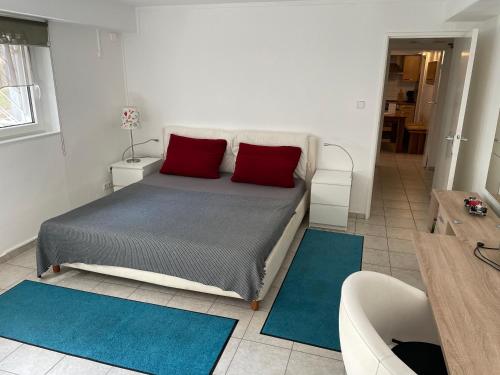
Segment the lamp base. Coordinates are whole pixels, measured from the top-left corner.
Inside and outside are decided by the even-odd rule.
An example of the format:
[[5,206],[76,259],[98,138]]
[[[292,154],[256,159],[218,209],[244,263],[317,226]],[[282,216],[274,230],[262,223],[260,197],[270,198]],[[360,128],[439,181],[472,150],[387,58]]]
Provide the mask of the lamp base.
[[141,162],[141,159],[137,158],[130,158],[125,161],[128,163],[137,163]]

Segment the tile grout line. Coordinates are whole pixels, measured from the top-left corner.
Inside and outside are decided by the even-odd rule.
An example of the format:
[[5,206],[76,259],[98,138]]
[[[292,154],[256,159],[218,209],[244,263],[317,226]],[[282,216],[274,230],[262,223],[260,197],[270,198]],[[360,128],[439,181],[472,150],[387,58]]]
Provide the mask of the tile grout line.
[[237,345],[236,349],[230,360],[228,365],[224,373],[225,374],[227,374],[236,355],[241,343],[243,340],[244,339],[239,339],[239,341]]
[[[142,287],[140,286],[144,284],[148,284],[150,283],[142,282],[138,285],[138,287],[136,288],[143,290],[153,292],[159,292],[157,293],[172,295],[173,297],[177,295],[178,290],[176,290],[175,288],[171,288],[169,289],[173,289],[166,292],[162,292],[164,291],[150,289]],[[169,288],[170,287],[163,287],[165,288]],[[155,284],[150,284],[152,285],[157,285]],[[160,284],[159,286],[161,286]]]
[[287,361],[285,368],[284,375],[286,375],[287,371],[291,356],[293,349],[293,345],[292,343],[292,348],[290,350]]
[[[343,362],[343,360],[326,356],[324,355],[318,354],[314,354],[309,352],[303,351],[305,350],[294,349],[294,345],[292,345],[292,351],[298,352],[306,354],[323,358],[333,360],[339,362]],[[330,350],[328,349],[323,349],[326,350]],[[337,352],[340,353],[341,356],[341,352]],[[296,343],[294,342],[293,342],[294,344]]]
[[2,371],[8,374],[16,375],[20,375],[21,374],[11,372],[11,371],[4,370],[0,370],[1,371]]
[[[23,344],[22,343],[18,343],[20,344],[10,352],[0,359],[0,363],[1,363],[6,360],[9,356],[19,349]],[[10,340],[9,341],[15,342],[16,341]],[[4,371],[6,370],[1,370]],[[7,340],[9,339],[5,339]]]
[[[4,357],[3,358],[0,362],[1,363],[3,362],[9,357],[17,351],[24,345],[26,344],[20,343],[20,345],[18,346],[11,352]],[[9,340],[12,341],[14,340]]]
[[253,319],[255,315],[255,311],[252,310],[252,315],[250,319],[249,323],[246,328],[242,336],[242,340],[246,335],[248,330],[252,320],[253,320]]
[[44,375],[48,375],[62,360],[67,357],[67,355],[63,355],[59,360],[44,373]]
[[[136,300],[131,300],[130,297],[131,296],[139,289],[137,285],[133,290],[126,298],[128,300],[134,301]],[[136,302],[138,302],[137,300]]]
[[[243,338],[240,339],[240,343],[244,341],[250,342],[262,345],[271,346],[271,347],[281,349],[288,350],[291,352],[296,351],[294,352],[299,352],[305,354],[322,358],[327,359],[338,362],[343,362],[343,360],[342,360],[319,354],[315,354],[308,352],[302,350],[294,349],[294,341],[290,341],[292,342],[292,347],[290,348],[285,348],[285,347],[272,344],[268,343],[265,343],[257,341],[243,337]],[[233,359],[236,354],[236,350],[234,356],[233,354]],[[238,349],[240,345],[241,344],[238,344]],[[327,350],[329,349],[324,349]]]
[[[213,301],[212,302],[210,306],[205,313],[209,314],[209,312],[212,308],[215,303],[216,299]],[[233,317],[232,319],[234,319]]]
[[[11,266],[18,267],[30,270],[31,271],[36,271],[36,268],[31,267],[27,266],[23,266],[18,264],[13,264],[9,262],[11,261],[6,261],[8,262],[1,263],[3,264]],[[13,259],[15,259],[14,257]]]

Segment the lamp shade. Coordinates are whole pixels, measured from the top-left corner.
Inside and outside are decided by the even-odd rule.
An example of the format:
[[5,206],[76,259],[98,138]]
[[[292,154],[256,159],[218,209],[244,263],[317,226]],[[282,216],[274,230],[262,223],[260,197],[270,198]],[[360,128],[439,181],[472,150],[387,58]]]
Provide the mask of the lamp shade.
[[124,107],[122,111],[122,123],[121,128],[127,130],[132,130],[137,129],[140,125],[139,117],[139,113],[136,107]]

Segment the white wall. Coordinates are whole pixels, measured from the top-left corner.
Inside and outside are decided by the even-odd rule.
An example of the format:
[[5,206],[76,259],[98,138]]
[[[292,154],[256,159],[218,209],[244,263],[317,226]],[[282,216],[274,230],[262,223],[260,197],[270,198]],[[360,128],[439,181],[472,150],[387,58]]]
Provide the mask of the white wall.
[[500,108],[500,18],[496,17],[481,24],[474,68],[471,85],[463,135],[470,140],[461,145],[454,189],[474,191],[482,195],[496,210],[500,215],[500,203],[495,201],[485,188],[489,164]]
[[445,18],[448,19],[459,16],[464,12],[465,12],[467,8],[471,7],[480,0],[446,0],[444,3]]
[[[141,108],[144,127],[140,134],[142,138],[160,136],[160,128],[168,124],[194,125],[212,127],[274,129],[311,132],[328,141],[341,143],[352,152],[355,163],[355,175],[351,205],[351,211],[365,214],[369,200],[376,153],[381,92],[387,47],[386,40],[388,32],[420,31],[425,32],[442,30],[458,26],[443,23],[442,4],[433,2],[375,3],[301,3],[236,4],[227,5],[138,8],[139,34],[127,36],[124,42],[127,79],[130,101]],[[365,110],[356,109],[356,100],[366,100]],[[159,154],[159,146],[149,145],[146,149]]]
[[102,52],[101,57],[97,57],[97,46],[95,29],[82,26],[53,23],[51,29],[53,60],[61,125],[64,136],[66,152],[66,170],[71,207],[80,205],[103,195],[103,184],[110,179],[108,166],[121,158],[121,154],[129,142],[128,133],[120,129],[121,122],[120,117],[121,109],[126,102],[125,95],[122,47],[120,37],[112,42],[108,32],[102,31],[100,35]]
[[111,42],[106,33],[102,33],[102,57],[98,59],[96,51],[96,34],[94,28],[62,23],[50,23],[50,33],[52,41],[52,52],[60,119],[66,146],[66,156],[62,154],[59,134],[0,145],[0,216],[0,255],[35,236],[42,221],[104,195],[102,185],[111,178],[106,167],[121,157],[121,153],[127,144],[127,134],[119,128],[119,115],[121,107],[125,102],[125,91],[123,83],[122,52],[120,41]]
[[78,24],[91,25],[108,29],[117,30],[135,31],[135,10],[133,6],[126,3],[97,0],[2,0],[0,6],[0,11],[43,18],[50,20],[61,21]]

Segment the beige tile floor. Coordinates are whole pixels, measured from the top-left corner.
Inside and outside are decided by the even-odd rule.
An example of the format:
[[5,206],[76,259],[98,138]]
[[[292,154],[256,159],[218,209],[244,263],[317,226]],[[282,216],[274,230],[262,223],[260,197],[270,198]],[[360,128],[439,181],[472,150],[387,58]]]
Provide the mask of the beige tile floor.
[[372,199],[371,217],[367,221],[359,215],[355,218],[349,218],[350,230],[365,236],[364,246],[363,269],[386,273],[398,278],[416,287],[423,289],[423,285],[420,275],[412,241],[412,233],[416,231],[427,231],[425,223],[427,208],[429,204],[433,173],[421,167],[422,157],[417,155],[382,153],[377,163]]
[[[134,281],[63,268],[60,274],[48,274],[42,281],[48,283],[125,298],[235,318],[240,320],[216,369],[215,374],[239,375],[244,374],[288,374],[328,375],[345,374],[340,353],[263,335],[259,333],[306,227],[304,222],[296,237],[285,262],[266,299],[257,313],[250,310],[247,304],[237,300],[166,288]],[[424,230],[423,219],[428,201],[432,175],[420,168],[420,158],[415,156],[388,154],[382,154],[377,168],[373,196],[372,215],[368,221],[360,217],[349,218],[349,232],[365,235],[363,269],[391,274],[419,288],[423,288],[411,240],[412,231]],[[109,375],[130,374],[135,373],[0,338],[0,375],[12,374],[21,375],[105,374]],[[35,276],[35,253],[32,249],[0,265],[0,294],[25,279],[37,280]]]

